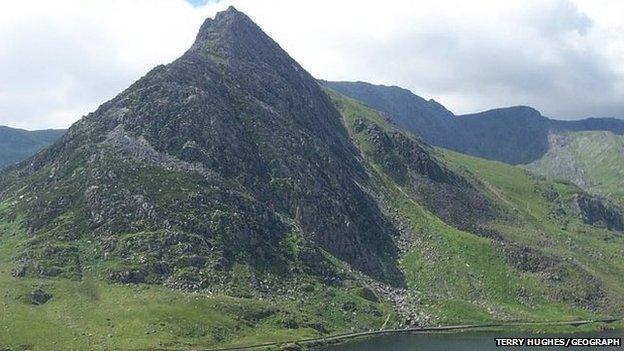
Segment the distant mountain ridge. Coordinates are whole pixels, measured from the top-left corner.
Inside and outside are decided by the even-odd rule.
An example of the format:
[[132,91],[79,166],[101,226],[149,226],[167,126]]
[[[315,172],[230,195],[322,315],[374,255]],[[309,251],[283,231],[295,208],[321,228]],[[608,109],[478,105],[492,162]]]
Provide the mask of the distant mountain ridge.
[[548,150],[549,145],[548,136],[551,132],[578,131],[609,131],[617,135],[624,135],[624,120],[613,118],[591,118],[572,121],[556,120],[545,117],[539,111],[527,106],[518,106],[494,109],[477,113],[462,115],[456,115],[434,100],[426,100],[405,89],[394,86],[375,85],[363,82],[333,82],[321,80],[321,84],[384,113],[400,126],[422,138],[429,143],[473,156],[514,164],[528,164],[541,158]]
[[12,164],[20,161],[30,156],[40,150],[50,145],[64,134],[66,130],[55,130],[55,129],[31,131],[3,126],[0,126],[0,169]]

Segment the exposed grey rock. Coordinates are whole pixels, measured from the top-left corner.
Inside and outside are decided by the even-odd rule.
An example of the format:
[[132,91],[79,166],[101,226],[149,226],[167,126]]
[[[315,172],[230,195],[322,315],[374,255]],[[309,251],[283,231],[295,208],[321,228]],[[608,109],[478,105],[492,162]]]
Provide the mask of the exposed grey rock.
[[575,195],[573,202],[576,208],[584,222],[590,224],[604,227],[611,230],[620,231],[624,231],[624,211],[618,206],[609,202],[606,198],[582,193]]
[[48,302],[53,296],[49,293],[40,288],[36,288],[28,295],[28,299],[31,304],[36,305],[42,305]]

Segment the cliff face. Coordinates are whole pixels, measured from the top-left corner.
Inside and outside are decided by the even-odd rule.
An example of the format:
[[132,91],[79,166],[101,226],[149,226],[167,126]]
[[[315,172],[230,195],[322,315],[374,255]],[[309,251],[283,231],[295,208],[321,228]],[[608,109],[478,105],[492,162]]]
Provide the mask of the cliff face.
[[574,198],[574,202],[582,218],[586,223],[598,226],[604,227],[610,230],[620,231],[624,231],[624,210],[618,206],[610,203],[606,200],[599,197],[585,194],[579,194]]

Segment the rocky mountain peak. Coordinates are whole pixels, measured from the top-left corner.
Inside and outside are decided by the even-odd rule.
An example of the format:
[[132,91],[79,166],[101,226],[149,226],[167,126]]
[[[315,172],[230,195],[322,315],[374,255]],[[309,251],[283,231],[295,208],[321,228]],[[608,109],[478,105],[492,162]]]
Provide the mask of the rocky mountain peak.
[[[152,259],[153,266],[143,266],[138,272],[126,266],[112,271],[110,276],[114,281],[171,282],[178,287],[202,288],[215,284],[206,280],[196,281],[200,274],[182,278],[189,266],[174,261],[172,245],[181,245],[177,255],[200,256],[205,275],[224,276],[236,263],[252,267],[260,274],[266,267],[287,265],[297,260],[312,270],[317,270],[321,249],[364,272],[396,284],[403,283],[396,262],[396,248],[392,240],[394,229],[370,193],[371,184],[357,149],[350,139],[338,111],[313,77],[309,74],[247,16],[232,7],[203,23],[193,46],[175,62],[155,68],[116,97],[73,126],[65,137],[52,147],[0,179],[0,200],[16,197],[23,199],[18,205],[28,219],[28,229],[40,238],[40,247],[33,247],[24,271],[40,275],[38,250],[59,240],[70,242],[78,238],[89,238],[94,242],[110,240],[124,241],[124,233],[141,233],[143,242],[160,243],[140,252]],[[80,276],[80,264],[66,265],[62,254],[54,265],[66,267],[65,277]],[[302,241],[304,257],[293,257],[295,252],[282,244],[290,240]],[[137,256],[135,249],[118,250],[107,254],[125,260]],[[61,232],[52,231],[59,216],[72,219]]]
[[289,56],[267,34],[246,15],[232,7],[218,13],[214,19],[208,18],[201,27],[193,45],[187,54],[197,54],[215,59],[223,59],[231,61],[253,61],[271,58],[271,63],[286,64],[280,56]]
[[207,18],[202,25],[196,37],[196,44],[201,42],[214,40],[216,36],[248,34],[260,34],[261,30],[250,18],[243,13],[230,6],[228,9],[217,13],[214,18]]

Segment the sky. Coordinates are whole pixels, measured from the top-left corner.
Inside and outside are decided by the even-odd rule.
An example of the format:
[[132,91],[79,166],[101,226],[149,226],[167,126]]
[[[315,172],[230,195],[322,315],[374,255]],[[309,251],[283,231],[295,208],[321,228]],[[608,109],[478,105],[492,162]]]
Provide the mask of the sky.
[[513,105],[531,105],[550,118],[575,119],[586,117],[624,117],[624,2],[617,0],[541,0],[471,1],[449,0],[376,0],[112,0],[1,0],[0,5],[0,125],[29,129],[65,128],[113,97],[157,65],[173,61],[190,46],[202,21],[231,5],[246,13],[315,77],[330,80],[364,81],[404,87],[425,98],[433,98],[457,114]]

